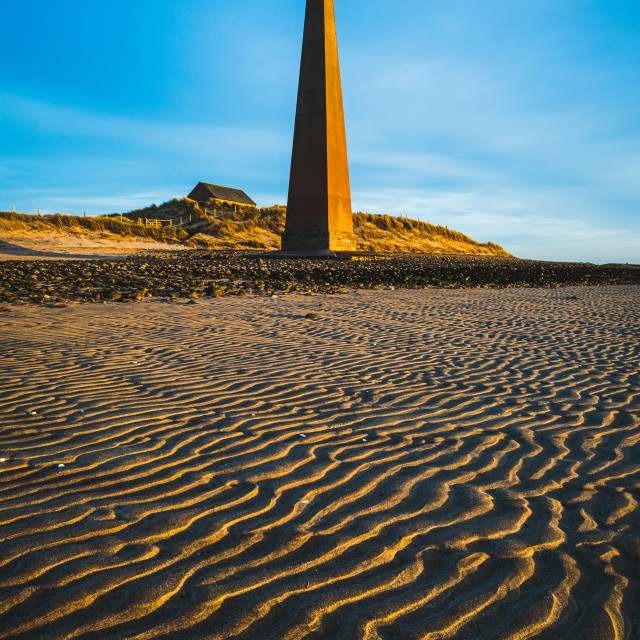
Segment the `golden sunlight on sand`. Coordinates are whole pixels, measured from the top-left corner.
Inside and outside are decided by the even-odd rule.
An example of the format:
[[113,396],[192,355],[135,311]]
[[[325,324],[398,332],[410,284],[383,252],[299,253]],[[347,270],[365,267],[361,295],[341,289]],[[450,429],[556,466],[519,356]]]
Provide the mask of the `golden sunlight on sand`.
[[352,291],[344,295],[221,298],[189,305],[146,300],[138,304],[77,305],[67,308],[15,307],[0,314],[0,638],[7,639],[319,639],[619,639],[636,637],[640,627],[640,346],[640,287],[559,289]]

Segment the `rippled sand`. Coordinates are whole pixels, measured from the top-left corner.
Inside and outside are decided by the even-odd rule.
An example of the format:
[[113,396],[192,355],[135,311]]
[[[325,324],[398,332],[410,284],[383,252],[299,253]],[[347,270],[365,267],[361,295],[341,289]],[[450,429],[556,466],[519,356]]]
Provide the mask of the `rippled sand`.
[[25,639],[320,639],[634,639],[640,632],[640,287],[604,287],[584,289],[351,292],[345,295],[215,299],[188,305],[154,302],[77,306],[65,309],[22,307],[1,314],[0,500],[0,638]]

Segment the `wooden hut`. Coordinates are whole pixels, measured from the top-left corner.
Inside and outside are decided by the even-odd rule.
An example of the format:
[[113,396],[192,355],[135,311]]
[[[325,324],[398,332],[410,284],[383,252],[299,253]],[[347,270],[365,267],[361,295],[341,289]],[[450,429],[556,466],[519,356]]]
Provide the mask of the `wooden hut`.
[[199,182],[187,197],[197,202],[202,206],[207,204],[212,200],[221,204],[243,205],[256,206],[256,203],[241,190],[203,182]]

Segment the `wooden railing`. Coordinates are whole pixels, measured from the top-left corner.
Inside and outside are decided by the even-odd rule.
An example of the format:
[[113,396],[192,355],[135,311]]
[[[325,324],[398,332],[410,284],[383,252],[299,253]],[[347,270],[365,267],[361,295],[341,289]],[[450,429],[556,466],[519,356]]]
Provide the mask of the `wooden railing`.
[[167,227],[173,225],[173,219],[159,219],[137,218],[137,224],[142,224],[146,227],[162,228],[163,224],[161,223],[168,223]]

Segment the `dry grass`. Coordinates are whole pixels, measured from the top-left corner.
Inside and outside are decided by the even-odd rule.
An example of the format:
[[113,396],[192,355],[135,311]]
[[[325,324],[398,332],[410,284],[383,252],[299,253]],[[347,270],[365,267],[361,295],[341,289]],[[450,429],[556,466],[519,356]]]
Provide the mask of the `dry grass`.
[[[195,202],[186,198],[181,200],[173,200],[158,207],[154,206],[126,214],[130,217],[171,217],[175,224],[181,215],[184,220],[189,214],[197,232],[190,239],[198,245],[214,248],[250,248],[270,250],[280,248],[280,234],[284,231],[286,207],[276,206],[267,208],[222,204],[211,201],[201,207]],[[492,243],[479,243],[465,235],[445,227],[410,219],[365,213],[354,213],[354,230],[358,239],[358,249],[365,251],[466,254],[510,256],[500,245]]]
[[[254,249],[271,250],[280,248],[280,236],[284,229],[286,208],[281,206],[264,208],[216,203],[212,201],[202,206],[190,199],[183,198],[121,214],[97,217],[80,217],[57,214],[40,216],[0,211],[0,233],[27,231],[58,231],[77,235],[87,231],[108,233],[125,238],[139,237],[166,243],[177,243],[214,249]],[[411,219],[365,213],[354,213],[354,228],[358,241],[358,249],[364,251],[465,254],[509,256],[503,248],[493,243],[480,243],[454,230]],[[135,222],[145,218],[171,221],[173,225],[160,228],[146,227]]]
[[187,244],[214,249],[252,249],[271,250],[280,248],[280,235],[284,229],[285,207],[254,208],[250,206],[222,204],[211,201],[202,207],[196,202],[187,198],[171,200],[161,205],[136,210],[122,215],[134,221],[140,218],[146,218],[172,220],[173,225],[179,225],[181,219],[188,232]]
[[112,234],[116,236],[132,238],[147,238],[162,242],[174,243],[184,240],[188,235],[186,231],[172,227],[154,228],[146,228],[142,225],[135,224],[125,216],[121,222],[119,215],[117,218],[108,216],[90,217],[73,216],[58,214],[41,216],[11,212],[0,212],[0,232],[13,233],[22,231],[59,232],[68,233],[72,235],[80,235],[84,232],[98,232]]
[[354,213],[354,230],[358,238],[359,249],[367,251],[409,252],[426,253],[442,253],[510,256],[500,245],[492,243],[479,243],[463,234],[439,225],[435,225],[412,219],[365,213]]

